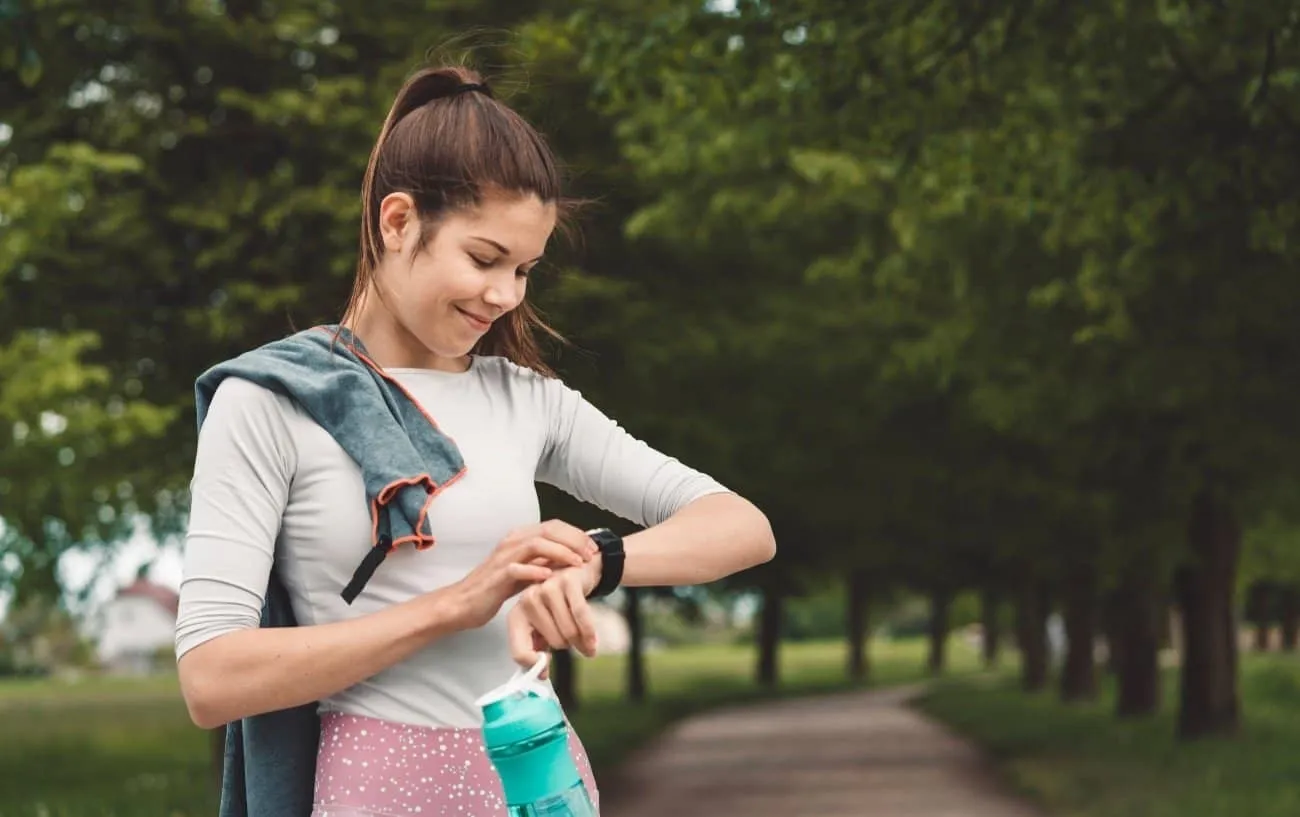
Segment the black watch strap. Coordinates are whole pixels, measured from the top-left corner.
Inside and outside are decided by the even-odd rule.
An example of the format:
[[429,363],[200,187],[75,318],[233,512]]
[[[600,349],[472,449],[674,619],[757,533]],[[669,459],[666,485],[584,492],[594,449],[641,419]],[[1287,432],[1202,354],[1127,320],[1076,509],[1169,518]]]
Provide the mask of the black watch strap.
[[586,533],[594,541],[601,553],[602,567],[601,578],[592,592],[587,596],[591,599],[600,598],[608,595],[618,588],[623,578],[625,555],[623,541],[621,537],[605,528],[597,528]]

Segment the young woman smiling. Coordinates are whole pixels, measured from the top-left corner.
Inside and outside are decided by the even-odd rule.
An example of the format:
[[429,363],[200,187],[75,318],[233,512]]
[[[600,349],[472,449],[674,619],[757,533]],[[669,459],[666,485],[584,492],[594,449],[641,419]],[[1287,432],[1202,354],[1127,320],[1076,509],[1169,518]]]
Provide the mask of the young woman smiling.
[[[479,741],[476,699],[547,648],[597,649],[588,599],[618,587],[707,583],[772,558],[775,544],[767,519],[753,505],[705,475],[639,441],[556,377],[542,359],[536,334],[549,332],[526,300],[528,277],[567,211],[556,162],[543,138],[466,68],[422,70],[401,88],[378,138],[364,180],[359,264],[351,300],[340,323],[363,343],[370,360],[409,394],[456,444],[468,468],[429,505],[428,523],[438,544],[426,551],[396,549],[351,605],[337,593],[371,543],[372,521],[359,466],[293,398],[235,377],[218,386],[199,435],[177,636],[182,691],[196,724],[207,727],[318,701],[321,721],[313,815],[505,815],[501,792]],[[546,482],[644,527],[623,541],[606,532],[590,534],[560,520],[541,521],[535,484]],[[286,585],[299,627],[258,627],[272,566]],[[577,738],[572,749],[589,775]]]

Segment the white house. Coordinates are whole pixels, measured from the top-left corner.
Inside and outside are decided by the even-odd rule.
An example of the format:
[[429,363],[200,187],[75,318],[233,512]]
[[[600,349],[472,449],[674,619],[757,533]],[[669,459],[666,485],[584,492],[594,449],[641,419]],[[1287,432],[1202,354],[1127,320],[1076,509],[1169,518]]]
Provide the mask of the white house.
[[179,599],[177,594],[168,588],[138,578],[133,584],[121,589],[112,600],[105,604],[100,612],[98,647],[98,658],[107,671],[126,674],[140,674],[152,672],[157,668],[159,654],[172,650]]

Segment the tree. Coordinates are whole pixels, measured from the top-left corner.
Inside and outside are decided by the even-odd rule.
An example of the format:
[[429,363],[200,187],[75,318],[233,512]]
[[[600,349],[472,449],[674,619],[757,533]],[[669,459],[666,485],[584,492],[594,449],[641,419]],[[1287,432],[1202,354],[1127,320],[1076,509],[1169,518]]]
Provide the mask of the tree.
[[[1279,307],[1294,300],[1285,235],[1293,217],[1283,203],[1294,171],[1264,156],[1263,146],[1291,143],[1290,92],[1276,81],[1286,10],[1240,3],[1133,10],[1103,7],[1069,11],[1058,4],[1031,1],[991,10],[953,3],[916,7],[874,4],[829,15],[821,2],[772,5],[754,2],[724,13],[649,5],[611,24],[582,20],[607,104],[625,118],[624,150],[662,192],[632,223],[709,256],[742,259],[751,278],[797,299],[812,293],[812,272],[842,284],[838,300],[806,301],[804,329],[832,332],[813,304],[835,303],[835,317],[868,336],[883,336],[897,366],[933,373],[941,384],[963,374],[972,380],[975,405],[1002,429],[1015,417],[1019,436],[1044,449],[1062,486],[1101,499],[1098,548],[1141,530],[1167,531],[1176,519],[1201,525],[1180,538],[1138,539],[1157,573],[1178,564],[1188,651],[1198,656],[1184,676],[1183,736],[1232,732],[1236,692],[1230,683],[1236,660],[1224,632],[1231,627],[1235,519],[1243,493],[1287,475],[1294,457],[1284,423],[1295,397],[1278,389],[1296,342]],[[1144,453],[1143,476],[1159,486],[1138,523],[1122,469],[1132,448]],[[850,347],[859,382],[878,383],[888,363],[865,338]],[[1140,609],[1152,608],[1162,588],[1148,584]],[[1151,639],[1119,652],[1150,655]],[[1147,658],[1120,664],[1146,676]],[[1142,584],[1120,580],[1127,596]],[[1117,419],[1125,433],[1104,432]],[[1169,133],[1188,135],[1171,147]]]

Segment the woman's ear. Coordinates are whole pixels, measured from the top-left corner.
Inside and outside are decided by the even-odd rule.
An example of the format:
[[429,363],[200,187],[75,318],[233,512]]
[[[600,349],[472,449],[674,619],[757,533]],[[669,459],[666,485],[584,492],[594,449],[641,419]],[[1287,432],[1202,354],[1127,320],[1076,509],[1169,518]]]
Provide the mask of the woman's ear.
[[379,224],[381,240],[386,250],[397,253],[402,251],[409,232],[415,225],[417,218],[417,211],[412,197],[406,193],[391,193],[381,201],[379,212]]

